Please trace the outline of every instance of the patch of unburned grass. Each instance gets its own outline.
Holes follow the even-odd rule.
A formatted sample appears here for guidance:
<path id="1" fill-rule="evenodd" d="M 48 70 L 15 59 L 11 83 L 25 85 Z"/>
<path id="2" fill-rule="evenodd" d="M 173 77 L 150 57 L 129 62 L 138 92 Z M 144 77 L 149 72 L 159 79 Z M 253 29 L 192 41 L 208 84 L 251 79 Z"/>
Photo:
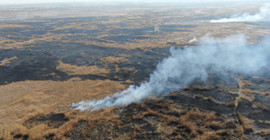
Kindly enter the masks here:
<path id="1" fill-rule="evenodd" d="M 10 63 L 12 61 L 18 59 L 15 55 L 14 57 L 8 58 L 6 58 L 1 61 L 0 62 L 1 62 L 0 65 L 1 66 L 3 66 Z"/>
<path id="2" fill-rule="evenodd" d="M 59 65 L 56 68 L 57 70 L 62 71 L 68 74 L 69 75 L 91 75 L 89 74 L 96 75 L 102 75 L 107 74 L 110 72 L 108 71 L 104 68 L 100 68 L 96 66 L 78 66 L 64 63 L 61 61 L 59 61 Z"/>
<path id="3" fill-rule="evenodd" d="M 6 102 L 0 102 L 0 138 L 9 139 L 13 139 L 14 135 L 21 134 L 22 136 L 27 135 L 31 139 L 39 139 L 48 135 L 53 132 L 57 138 L 64 135 L 64 133 L 71 129 L 73 124 L 73 121 L 81 118 L 96 120 L 102 119 L 107 120 L 114 117 L 110 111 L 103 110 L 103 111 L 91 113 L 92 112 L 81 112 L 73 111 L 71 107 L 72 103 L 87 99 L 89 100 L 102 98 L 106 96 L 122 90 L 127 87 L 118 82 L 107 80 L 87 80 L 83 81 L 75 78 L 64 82 L 48 81 L 27 81 L 17 82 L 6 85 L 0 86 L 0 90 L 1 100 Z M 46 115 L 52 112 L 60 112 L 65 113 L 68 120 L 58 128 L 51 128 L 57 120 L 49 121 L 39 118 L 40 114 Z M 23 125 L 30 118 L 41 122 L 39 123 L 33 123 L 30 129 Z M 10 134 L 16 130 L 16 133 Z"/>

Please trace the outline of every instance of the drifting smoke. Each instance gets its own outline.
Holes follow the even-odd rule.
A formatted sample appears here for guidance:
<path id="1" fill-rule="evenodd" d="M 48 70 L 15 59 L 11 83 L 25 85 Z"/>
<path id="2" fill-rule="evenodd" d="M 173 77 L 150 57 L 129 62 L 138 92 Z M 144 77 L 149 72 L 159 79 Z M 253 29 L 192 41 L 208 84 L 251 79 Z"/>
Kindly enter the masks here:
<path id="1" fill-rule="evenodd" d="M 166 58 L 157 65 L 156 69 L 150 76 L 149 81 L 143 83 L 139 86 L 131 86 L 127 89 L 121 92 L 105 98 L 100 100 L 84 101 L 71 105 L 76 109 L 82 110 L 96 110 L 110 106 L 118 106 L 127 105 L 131 103 L 140 101 L 146 97 L 153 96 L 164 96 L 178 89 L 172 87 L 184 87 L 188 85 L 196 79 L 206 80 L 209 73 L 214 73 L 222 76 L 230 73 L 251 74 L 257 73 L 264 68 L 268 68 L 268 61 L 270 57 L 270 45 L 267 39 L 255 46 L 248 45 L 244 36 L 245 35 L 238 35 L 220 39 L 216 39 L 209 36 L 204 37 L 199 45 L 191 47 L 182 48 L 171 48 L 170 51 L 171 55 L 167 58 Z"/>
<path id="2" fill-rule="evenodd" d="M 189 43 L 197 42 L 198 41 L 196 37 L 192 38 L 194 39 L 189 40 Z"/>
<path id="3" fill-rule="evenodd" d="M 224 18 L 216 20 L 212 20 L 209 22 L 261 22 L 259 21 L 265 22 L 269 22 L 270 20 L 270 4 L 267 4 L 262 7 L 261 7 L 259 12 L 253 15 L 249 14 L 250 13 L 245 13 L 241 15 L 234 15 L 230 17 L 232 18 Z"/>

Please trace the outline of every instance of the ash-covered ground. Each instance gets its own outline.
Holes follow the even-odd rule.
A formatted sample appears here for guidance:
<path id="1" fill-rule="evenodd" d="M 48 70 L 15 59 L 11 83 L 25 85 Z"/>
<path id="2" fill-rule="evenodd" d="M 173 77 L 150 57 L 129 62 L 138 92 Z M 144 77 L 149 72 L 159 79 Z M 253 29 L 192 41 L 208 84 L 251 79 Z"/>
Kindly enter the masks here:
<path id="1" fill-rule="evenodd" d="M 49 5 L 45 6 L 6 6 L 1 8 L 0 31 L 0 140 L 15 139 L 120 139 L 270 139 L 270 76 L 267 72 L 256 74 L 248 74 L 235 73 L 225 78 L 215 74 L 210 74 L 205 81 L 196 79 L 186 86 L 182 87 L 171 87 L 171 91 L 164 96 L 146 97 L 142 101 L 123 106 L 106 107 L 96 111 L 81 111 L 74 109 L 71 104 L 86 100 L 102 99 L 107 96 L 125 90 L 131 85 L 138 85 L 148 81 L 157 64 L 170 56 L 169 48 L 174 47 L 180 49 L 197 46 L 205 34 L 210 34 L 214 37 L 220 38 L 237 34 L 245 34 L 249 44 L 255 44 L 262 38 L 270 33 L 270 22 L 253 22 L 213 23 L 208 21 L 230 16 L 237 7 L 231 6 L 222 9 L 221 6 L 198 7 L 190 6 L 157 6 L 103 7 L 87 5 L 79 5 L 62 7 Z M 239 12 L 245 12 L 258 9 L 261 5 L 253 5 L 238 8 Z"/>

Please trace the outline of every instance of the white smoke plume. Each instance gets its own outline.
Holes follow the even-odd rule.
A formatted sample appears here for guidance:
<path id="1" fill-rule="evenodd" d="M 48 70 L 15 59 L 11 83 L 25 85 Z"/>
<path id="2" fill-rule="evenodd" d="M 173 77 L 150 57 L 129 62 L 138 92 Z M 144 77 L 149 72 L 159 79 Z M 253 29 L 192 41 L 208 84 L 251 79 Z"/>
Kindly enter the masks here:
<path id="1" fill-rule="evenodd" d="M 210 22 L 216 23 L 223 22 L 221 23 L 226 22 L 269 22 L 270 20 L 270 4 L 266 4 L 262 7 L 261 7 L 259 12 L 255 14 L 245 13 L 241 15 L 234 15 L 229 18 L 225 18 L 214 20 L 210 20 Z"/>
<path id="2" fill-rule="evenodd" d="M 189 40 L 189 43 L 197 42 L 198 41 L 196 37 L 192 38 L 194 39 Z"/>
<path id="3" fill-rule="evenodd" d="M 207 35 L 202 40 L 199 45 L 183 48 L 171 48 L 170 51 L 171 55 L 167 58 L 166 58 L 157 65 L 155 71 L 150 76 L 149 81 L 143 83 L 139 86 L 132 85 L 127 89 L 119 93 L 115 93 L 114 95 L 105 97 L 104 99 L 87 101 L 82 101 L 78 103 L 73 103 L 72 105 L 75 109 L 84 110 L 97 110 L 105 107 L 114 106 L 119 106 L 131 104 L 131 103 L 140 101 L 146 97 L 153 96 L 164 96 L 175 90 L 179 90 L 172 87 L 184 87 L 188 85 L 193 81 L 198 78 L 205 80 L 207 79 L 209 73 L 213 73 L 223 75 L 230 73 L 250 74 L 254 74 L 263 69 L 269 67 L 268 61 L 270 57 L 270 46 L 269 39 L 265 39 L 255 46 L 249 45 L 246 40 L 244 35 L 236 35 L 221 39 L 216 39 Z"/>

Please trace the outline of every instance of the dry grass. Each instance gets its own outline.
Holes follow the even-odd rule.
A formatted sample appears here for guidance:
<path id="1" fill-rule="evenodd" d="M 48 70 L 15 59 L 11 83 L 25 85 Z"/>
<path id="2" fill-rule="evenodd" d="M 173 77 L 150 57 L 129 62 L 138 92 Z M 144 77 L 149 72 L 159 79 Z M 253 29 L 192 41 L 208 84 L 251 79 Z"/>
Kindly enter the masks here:
<path id="1" fill-rule="evenodd" d="M 204 91 L 208 91 L 212 89 L 208 87 L 204 87 L 192 86 L 187 86 L 183 88 L 185 89 L 183 90 L 195 90 Z"/>
<path id="2" fill-rule="evenodd" d="M 72 133 L 74 126 L 81 120 L 87 120 L 89 129 L 96 131 L 95 127 L 105 122 L 105 127 L 111 122 L 116 125 L 123 123 L 117 120 L 118 116 L 112 113 L 113 108 L 108 108 L 95 112 L 85 112 L 73 111 L 70 105 L 74 102 L 78 102 L 85 99 L 101 98 L 127 88 L 127 87 L 119 82 L 107 80 L 89 80 L 83 81 L 79 78 L 74 78 L 64 82 L 46 81 L 28 81 L 12 83 L 7 85 L 0 86 L 0 138 L 9 139 L 13 139 L 13 135 L 20 134 L 23 136 L 27 136 L 31 139 L 42 139 L 52 133 L 56 134 L 55 138 L 60 139 L 65 139 L 64 135 L 68 135 Z M 10 40 L 0 36 L 0 43 L 1 49 L 19 48 L 23 48 L 27 46 L 34 47 L 34 43 L 47 42 L 82 43 L 86 45 L 93 45 L 105 47 L 113 47 L 127 49 L 143 48 L 146 52 L 148 48 L 161 48 L 170 47 L 169 43 L 174 43 L 179 45 L 188 44 L 189 40 L 195 37 L 199 39 L 207 33 L 211 33 L 214 37 L 221 37 L 239 33 L 247 33 L 247 37 L 251 42 L 264 35 L 270 33 L 270 31 L 261 29 L 254 25 L 240 23 L 220 24 L 211 24 L 204 22 L 197 23 L 182 21 L 180 20 L 195 14 L 211 16 L 232 12 L 230 8 L 221 11 L 201 8 L 179 10 L 179 8 L 160 8 L 156 9 L 150 8 L 144 8 L 104 9 L 99 11 L 91 10 L 68 10 L 50 10 L 46 12 L 37 10 L 30 11 L 26 9 L 23 9 L 29 12 L 29 18 L 36 16 L 53 18 L 62 17 L 75 17 L 104 16 L 109 17 L 101 23 L 110 28 L 118 28 L 120 23 L 126 23 L 133 29 L 148 27 L 165 22 L 170 25 L 170 19 L 173 19 L 174 24 L 196 25 L 190 31 L 161 33 L 148 35 L 149 39 L 131 42 L 120 44 L 116 41 L 100 42 L 86 40 L 68 40 L 77 35 L 87 36 L 87 34 L 82 34 L 62 33 L 58 34 L 50 33 L 36 36 L 26 41 L 22 41 Z M 134 119 L 144 119 L 157 127 L 157 132 L 168 134 L 176 133 L 175 139 L 185 138 L 179 134 L 179 131 L 187 134 L 188 139 L 221 139 L 222 133 L 232 133 L 242 138 L 243 129 L 247 131 L 252 130 L 252 123 L 246 117 L 242 116 L 240 118 L 243 128 L 238 125 L 235 132 L 231 132 L 226 129 L 219 130 L 222 126 L 226 126 L 232 123 L 219 120 L 214 112 L 203 112 L 197 109 L 186 110 L 177 108 L 176 105 L 160 103 L 156 105 L 165 109 L 158 111 L 142 105 L 147 110 L 144 112 L 131 117 Z M 49 113 L 64 113 L 69 120 L 57 129 L 44 124 L 37 124 L 32 128 L 28 129 L 22 124 L 26 121 L 39 115 L 46 115 Z M 67 64 L 60 61 L 57 69 L 71 75 L 87 75 L 91 74 L 100 75 L 104 75 L 108 73 L 106 69 L 95 66 L 79 66 Z M 60 27 L 53 27 L 54 30 L 71 29 L 98 29 L 99 21 L 91 23 L 88 21 L 79 23 L 69 23 Z M 242 89 L 241 97 L 234 101 L 236 108 L 242 97 L 254 102 L 253 92 L 265 95 L 270 94 L 269 92 L 254 91 L 246 89 Z M 107 63 L 120 63 L 126 61 L 129 56 L 121 56 L 119 57 L 107 57 L 101 60 Z M 140 126 L 134 125 L 134 134 L 119 136 L 123 139 L 135 139 L 138 134 L 135 130 L 141 130 Z M 1 11 L 3 17 L 7 17 L 16 15 L 15 11 Z M 0 28 L 23 28 L 25 25 L 2 25 Z M 10 58 L 0 61 L 2 66 L 14 61 L 17 58 Z M 145 13 L 156 13 L 160 15 L 159 21 L 154 17 L 149 16 L 145 17 Z M 209 88 L 193 87 L 186 87 L 185 90 L 209 90 Z M 151 116 L 157 117 L 162 120 L 163 118 L 163 123 L 151 120 Z M 103 134 L 111 133 L 111 128 L 100 127 L 105 130 Z M 243 81 L 238 84 L 242 87 L 250 83 Z M 176 129 L 167 125 L 171 123 L 176 123 Z M 106 30 L 103 36 L 97 36 L 98 40 L 107 35 Z M 121 71 L 117 65 L 115 65 L 115 72 Z M 198 98 L 205 98 L 199 95 L 194 96 Z M 169 113 L 176 114 L 176 116 L 168 115 Z M 133 22 L 137 20 L 145 22 Z M 263 132 L 269 134 L 268 130 Z M 135 70 L 128 69 L 130 72 Z M 46 25 L 50 26 L 51 22 Z M 37 22 L 32 20 L 30 22 Z M 83 27 L 86 23 L 88 25 Z"/>
<path id="3" fill-rule="evenodd" d="M 0 62 L 1 62 L 0 65 L 1 66 L 3 66 L 10 63 L 10 62 L 15 60 L 18 59 L 15 55 L 14 57 L 8 58 L 6 58 L 1 61 Z"/>
<path id="4" fill-rule="evenodd" d="M 52 128 L 45 127 L 44 125 L 40 126 L 36 126 L 34 130 L 30 132 L 21 124 L 30 118 L 34 117 L 39 114 L 46 114 L 50 112 L 67 112 L 67 117 L 73 120 L 77 118 L 89 118 L 89 112 L 83 113 L 77 113 L 77 115 L 71 115 L 73 114 L 70 106 L 72 103 L 87 99 L 101 98 L 119 91 L 124 89 L 127 87 L 117 82 L 106 80 L 103 81 L 99 80 L 88 80 L 82 81 L 78 79 L 73 79 L 64 82 L 44 81 L 28 81 L 12 83 L 8 85 L 0 86 L 0 119 L 0 138 L 3 137 L 6 139 L 11 139 L 10 132 L 17 130 L 21 134 L 28 134 L 30 138 L 34 138 L 38 139 L 42 136 L 43 137 Z M 96 116 L 96 113 L 91 116 L 93 119 L 100 116 L 109 117 L 113 116 L 107 111 L 99 113 L 99 116 Z M 70 122 L 59 128 L 59 132 L 67 128 L 61 128 L 64 127 L 68 127 Z"/>
<path id="5" fill-rule="evenodd" d="M 246 86 L 252 85 L 249 81 L 242 79 L 244 78 L 239 78 L 238 81 L 238 85 L 242 88 L 244 88 Z"/>
<path id="6" fill-rule="evenodd" d="M 142 105 L 142 107 L 146 107 L 146 111 L 134 116 L 133 119 L 142 119 L 148 116 L 156 116 L 159 118 L 163 118 L 166 123 L 164 124 L 159 121 L 160 122 L 154 122 L 154 123 L 157 127 L 158 132 L 170 135 L 177 135 L 173 138 L 181 138 L 186 137 L 190 139 L 206 139 L 204 140 L 213 139 L 221 139 L 223 134 L 224 135 L 228 135 L 232 134 L 231 130 L 223 129 L 227 127 L 224 126 L 226 126 L 230 127 L 231 121 L 229 123 L 228 121 L 224 122 L 218 119 L 214 112 L 205 113 L 197 109 L 185 110 L 178 109 L 172 104 L 168 104 L 167 106 L 166 102 L 163 107 L 160 103 L 160 105 L 164 108 L 168 108 L 169 109 L 164 109 L 165 112 L 161 112 L 155 111 L 151 109 L 146 106 Z M 180 115 L 180 117 L 172 116 L 171 116 L 167 114 L 171 114 L 171 113 Z M 169 127 L 172 125 L 176 125 L 176 129 L 175 127 Z M 158 105 L 159 107 L 159 104 L 155 104 Z"/>
<path id="7" fill-rule="evenodd" d="M 2 24 L 1 26 L 0 24 L 0 29 L 4 29 L 17 28 L 15 29 L 20 28 L 24 28 L 31 27 L 26 25 L 21 25 L 17 24 L 19 25 L 13 24 Z"/>
<path id="8" fill-rule="evenodd" d="M 9 135 L 12 131 L 15 135 L 20 134 L 23 136 L 27 135 L 31 139 L 43 139 L 53 133 L 55 139 L 66 139 L 78 133 L 82 138 L 91 135 L 91 138 L 108 138 L 115 139 L 116 137 L 120 139 L 126 139 L 127 135 L 129 139 L 135 139 L 142 135 L 154 133 L 160 134 L 164 139 L 173 138 L 178 139 L 182 138 L 187 139 L 221 139 L 227 136 L 232 136 L 244 138 L 243 130 L 248 131 L 253 128 L 250 121 L 242 115 L 240 119 L 242 126 L 235 124 L 235 119 L 227 120 L 221 116 L 217 116 L 215 112 L 211 112 L 194 108 L 185 109 L 180 107 L 172 101 L 166 101 L 165 103 L 163 98 L 150 98 L 147 100 L 152 100 L 151 105 L 144 103 L 137 104 L 138 108 L 129 106 L 127 115 L 132 112 L 135 113 L 128 118 L 121 116 L 117 113 L 113 113 L 116 107 L 106 108 L 99 111 L 91 112 L 86 112 L 72 111 L 68 106 L 73 102 L 77 102 L 83 99 L 101 98 L 105 96 L 126 88 L 121 83 L 110 81 L 92 81 L 90 80 L 82 81 L 78 77 L 64 82 L 42 81 L 29 81 L 13 83 L 5 86 L 0 86 L 0 91 L 3 91 L 0 95 L 4 95 L 4 91 L 13 92 L 18 91 L 22 86 L 25 87 L 19 95 L 18 99 L 5 97 L 9 106 L 0 106 L 2 111 L 7 110 L 15 110 L 14 114 L 10 111 L 8 117 L 1 116 L 1 124 L 8 123 L 9 125 L 0 125 L 0 132 L 3 132 L 2 138 L 12 139 L 14 135 Z M 68 121 L 58 128 L 53 128 L 47 125 L 41 124 L 36 124 L 28 130 L 22 123 L 39 115 L 44 115 L 49 114 L 46 112 L 64 113 Z M 134 124 L 130 131 L 124 128 L 134 123 L 133 120 L 144 120 L 148 124 L 155 128 L 155 132 L 146 131 L 143 124 Z M 76 127 L 81 120 L 87 122 L 87 126 Z M 125 129 L 126 133 L 116 131 Z M 9 127 L 13 123 L 15 127 Z M 140 108 L 146 111 L 138 110 Z M 21 113 L 21 116 L 15 116 Z M 126 119 L 119 119 L 123 117 Z"/>
<path id="9" fill-rule="evenodd" d="M 123 62 L 128 61 L 127 57 L 120 57 L 108 56 L 110 57 L 105 57 L 101 59 L 102 62 L 109 63 L 115 63 L 119 64 Z"/>
<path id="10" fill-rule="evenodd" d="M 198 137 L 194 140 L 220 140 L 223 138 L 215 132 L 207 132 L 205 133 L 201 136 Z"/>
<path id="11" fill-rule="evenodd" d="M 256 93 L 264 95 L 270 95 L 270 92 L 268 91 L 262 91 L 256 90 L 246 89 L 242 89 L 242 92 L 247 94 Z"/>
<path id="12" fill-rule="evenodd" d="M 204 99 L 205 97 L 203 95 L 199 94 L 195 94 L 194 97 L 195 98 L 200 99 Z"/>
<path id="13" fill-rule="evenodd" d="M 22 48 L 31 46 L 33 47 L 35 43 L 55 41 L 69 43 L 69 42 L 76 43 L 83 43 L 87 45 L 96 45 L 104 47 L 113 47 L 127 49 L 132 49 L 141 48 L 145 49 L 150 48 L 160 48 L 171 47 L 170 43 L 177 44 L 177 46 L 182 46 L 187 44 L 194 45 L 194 44 L 188 42 L 195 37 L 199 39 L 208 33 L 209 33 L 216 37 L 222 37 L 241 33 L 246 34 L 249 41 L 254 42 L 259 38 L 270 33 L 270 30 L 260 28 L 258 26 L 240 23 L 218 23 L 196 22 L 188 22 L 181 19 L 185 19 L 191 15 L 196 16 L 204 15 L 207 17 L 221 15 L 225 13 L 231 13 L 232 7 L 228 7 L 228 9 L 216 9 L 212 7 L 203 8 L 197 7 L 196 9 L 192 8 L 186 8 L 183 10 L 179 10 L 179 8 L 168 7 L 152 8 L 119 8 L 97 10 L 96 8 L 79 9 L 75 10 L 61 9 L 49 9 L 43 10 L 42 6 L 39 8 L 33 8 L 36 10 L 28 10 L 32 8 L 21 8 L 20 12 L 27 11 L 27 17 L 29 18 L 37 16 L 49 18 L 82 17 L 93 17 L 104 16 L 109 17 L 104 20 L 83 21 L 74 23 L 73 22 L 54 27 L 52 22 L 45 25 L 55 28 L 51 31 L 70 29 L 85 29 L 94 30 L 99 29 L 99 23 L 109 28 L 119 28 L 119 23 L 124 23 L 129 25 L 129 29 L 135 29 L 154 26 L 155 25 L 163 25 L 162 22 L 166 25 L 195 25 L 195 28 L 188 28 L 189 31 L 177 32 L 163 32 L 152 34 L 144 34 L 145 37 L 149 37 L 149 39 L 139 40 L 134 40 L 134 42 L 121 43 L 114 41 L 107 40 L 107 42 L 100 42 L 91 40 L 87 34 L 81 34 L 87 39 L 70 40 L 73 36 L 80 35 L 75 33 L 62 33 L 58 34 L 52 33 L 47 33 L 43 35 L 38 35 L 26 41 L 22 41 L 10 40 L 6 38 L 0 38 L 1 49 Z M 16 17 L 17 11 L 1 9 L 2 17 Z M 3 24 L 0 27 L 4 29 L 9 28 L 17 28 L 32 27 L 26 25 Z M 103 40 L 103 37 L 108 35 L 108 31 L 106 30 L 96 38 Z M 145 12 L 148 15 L 155 13 L 159 13 L 159 20 L 156 20 L 155 15 L 153 16 L 145 16 Z M 30 22 L 49 21 L 47 20 L 31 20 L 27 19 L 25 20 Z M 215 9 L 215 14 L 208 9 Z M 135 22 L 138 20 L 145 21 L 141 23 Z M 169 19 L 174 19 L 172 24 Z M 246 10 L 252 7 L 245 7 Z M 171 15 L 167 15 L 166 13 L 171 13 Z M 249 34 L 251 30 L 253 34 Z"/>
<path id="14" fill-rule="evenodd" d="M 89 74 L 96 75 L 102 75 L 107 74 L 110 72 L 108 71 L 104 68 L 100 68 L 96 66 L 78 66 L 64 63 L 61 61 L 59 61 L 59 65 L 56 68 L 57 70 L 62 71 L 68 74 L 69 75 L 91 75 Z"/>
<path id="15" fill-rule="evenodd" d="M 263 129 L 259 132 L 264 135 L 269 135 L 270 134 L 270 130 L 268 129 Z"/>
<path id="16" fill-rule="evenodd" d="M 244 132 L 246 132 L 253 131 L 253 127 L 254 128 L 251 121 L 246 117 L 242 115 L 238 114 L 238 116 L 239 120 L 242 125 Z"/>

